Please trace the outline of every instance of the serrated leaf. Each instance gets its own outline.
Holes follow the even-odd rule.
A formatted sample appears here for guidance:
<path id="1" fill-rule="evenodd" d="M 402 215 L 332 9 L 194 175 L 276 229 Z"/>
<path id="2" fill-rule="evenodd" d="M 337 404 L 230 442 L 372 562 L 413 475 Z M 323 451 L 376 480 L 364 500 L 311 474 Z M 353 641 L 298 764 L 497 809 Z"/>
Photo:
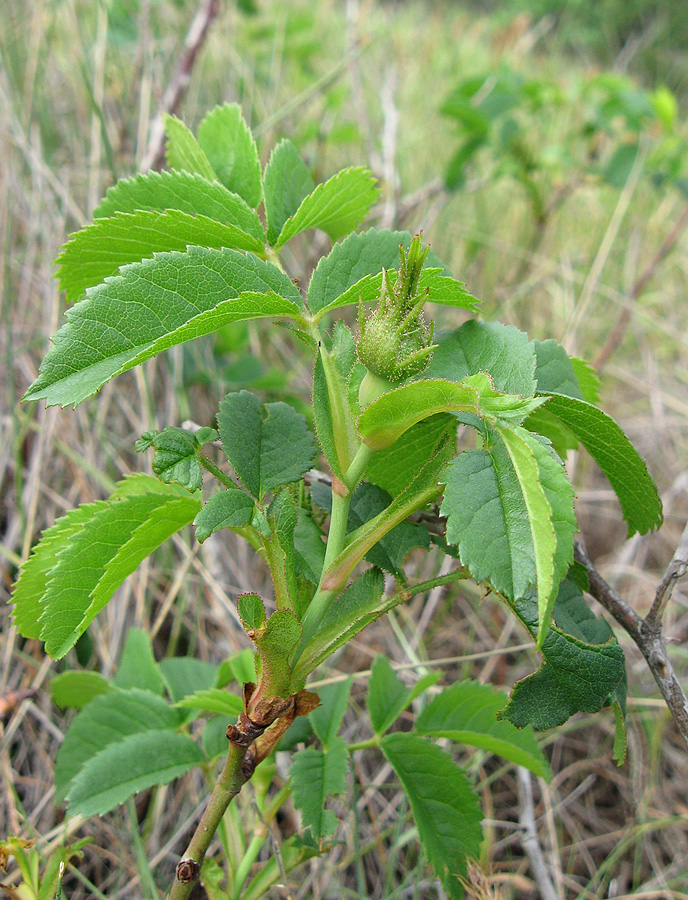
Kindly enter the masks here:
<path id="1" fill-rule="evenodd" d="M 243 700 L 236 695 L 224 690 L 216 688 L 211 688 L 205 690 L 197 691 L 184 697 L 175 704 L 176 708 L 199 710 L 205 712 L 221 713 L 226 715 L 237 716 L 243 711 Z"/>
<path id="2" fill-rule="evenodd" d="M 147 632 L 142 629 L 133 627 L 129 629 L 118 668 L 113 681 L 114 685 L 121 689 L 137 688 L 143 690 L 148 690 L 160 696 L 165 694 L 165 686 L 158 665 L 154 657 L 150 638 Z"/>
<path id="3" fill-rule="evenodd" d="M 254 501 L 244 491 L 238 490 L 220 490 L 205 503 L 194 519 L 194 524 L 196 528 L 196 538 L 200 544 L 207 539 L 210 535 L 224 528 L 236 529 L 243 528 L 251 524 L 254 508 Z"/>
<path id="4" fill-rule="evenodd" d="M 119 743 L 127 736 L 135 733 L 174 729 L 179 724 L 179 714 L 160 697 L 147 691 L 133 690 L 124 691 L 115 689 L 96 697 L 88 703 L 72 722 L 58 751 L 55 768 L 56 799 L 63 800 L 71 783 L 89 759 L 111 744 Z"/>
<path id="5" fill-rule="evenodd" d="M 624 653 L 604 619 L 594 617 L 580 591 L 568 578 L 562 584 L 553 611 L 555 623 L 550 629 L 542 649 L 543 662 L 539 670 L 516 684 L 501 715 L 519 728 L 531 723 L 535 729 L 543 729 L 562 724 L 577 711 L 592 713 L 617 701 L 625 708 L 626 677 Z M 536 634 L 537 610 L 534 597 L 528 595 L 509 604 L 532 635 Z"/>
<path id="6" fill-rule="evenodd" d="M 508 695 L 488 685 L 467 681 L 452 686 L 444 690 L 427 704 L 419 715 L 415 728 L 416 733 L 437 738 L 447 738 L 455 742 L 471 745 L 495 754 L 511 762 L 527 768 L 539 777 L 551 778 L 550 767 L 539 746 L 531 728 L 527 726 L 520 731 L 509 722 L 497 720 L 497 714 L 503 709 Z"/>
<path id="7" fill-rule="evenodd" d="M 50 684 L 50 691 L 53 702 L 62 709 L 69 708 L 81 709 L 98 696 L 112 690 L 112 684 L 98 672 L 92 671 L 66 671 L 54 677 Z"/>
<path id="8" fill-rule="evenodd" d="M 343 795 L 346 791 L 346 777 L 348 769 L 348 756 L 346 743 L 343 738 L 334 738 L 327 751 L 311 748 L 307 748 L 295 753 L 290 770 L 295 808 L 301 809 L 303 826 L 310 829 L 314 838 L 318 840 L 333 834 L 337 826 L 337 820 L 332 810 L 326 808 L 328 797 L 334 795 Z"/>
<path id="9" fill-rule="evenodd" d="M 416 698 L 442 677 L 439 671 L 426 674 L 417 681 L 412 688 L 407 688 L 398 676 L 385 656 L 378 654 L 373 664 L 368 686 L 367 705 L 372 727 L 376 734 L 383 735 Z"/>
<path id="10" fill-rule="evenodd" d="M 287 139 L 283 139 L 272 151 L 263 176 L 263 192 L 267 223 L 267 234 L 270 245 L 275 245 L 286 222 L 298 209 L 302 201 L 314 189 L 314 183 L 311 175 L 293 143 Z"/>
<path id="11" fill-rule="evenodd" d="M 146 432 L 136 444 L 136 450 L 140 452 L 152 447 L 156 450 L 152 464 L 153 471 L 164 483 L 181 485 L 191 491 L 199 490 L 202 486 L 203 469 L 197 455 L 197 451 L 200 447 L 193 433 L 176 426 L 166 426 L 161 433 Z"/>
<path id="12" fill-rule="evenodd" d="M 296 481 L 312 467 L 315 456 L 315 443 L 304 417 L 284 402 L 262 404 L 258 397 L 246 391 L 227 394 L 221 403 L 218 418 L 219 431 L 225 453 L 243 484 L 257 500 L 261 500 L 266 493 L 280 486 Z"/>
<path id="13" fill-rule="evenodd" d="M 350 167 L 342 170 L 322 184 L 304 198 L 295 213 L 285 222 L 275 246 L 278 249 L 299 233 L 309 229 L 316 228 L 326 232 L 333 241 L 349 233 L 365 218 L 380 193 L 375 179 L 366 167 Z"/>
<path id="14" fill-rule="evenodd" d="M 261 199 L 261 171 L 257 148 L 251 132 L 243 118 L 239 105 L 226 103 L 211 110 L 200 123 L 197 132 L 198 142 L 213 169 L 216 176 L 228 189 L 239 195 L 252 207 L 257 207 Z"/>
<path id="15" fill-rule="evenodd" d="M 56 261 L 61 289 L 65 290 L 68 303 L 80 299 L 87 289 L 104 281 L 106 277 L 115 275 L 122 266 L 152 257 L 158 252 L 171 251 L 185 251 L 190 244 L 214 248 L 235 248 L 261 253 L 264 249 L 261 241 L 249 235 L 233 224 L 222 224 L 199 214 L 193 215 L 176 210 L 158 211 L 139 210 L 133 213 L 117 213 L 114 217 L 97 219 L 93 224 L 70 236 L 70 240 L 64 245 Z"/>
<path id="16" fill-rule="evenodd" d="M 407 232 L 401 231 L 380 230 L 371 228 L 365 232 L 351 235 L 335 246 L 327 256 L 321 258 L 310 280 L 307 296 L 307 304 L 312 313 L 322 315 L 326 308 L 336 308 L 330 305 L 348 291 L 352 291 L 348 303 L 359 303 L 359 288 L 373 294 L 367 298 L 374 301 L 379 289 L 377 281 L 371 289 L 369 276 L 377 276 L 383 268 L 389 270 L 397 268 L 400 260 L 399 253 L 400 244 L 407 250 L 413 237 Z M 431 251 L 426 262 L 428 266 L 438 266 L 445 275 L 449 272 Z"/>
<path id="17" fill-rule="evenodd" d="M 223 224 L 233 225 L 264 245 L 266 237 L 264 229 L 256 212 L 237 194 L 233 193 L 216 181 L 209 181 L 198 175 L 183 171 L 164 171 L 140 174 L 128 179 L 122 179 L 107 191 L 106 196 L 94 212 L 94 219 L 110 218 L 119 213 L 133 213 L 139 210 L 156 211 L 177 210 L 192 216 L 203 216 Z"/>
<path id="18" fill-rule="evenodd" d="M 44 359 L 39 376 L 26 393 L 24 399 L 46 399 L 48 405 L 76 405 L 116 375 L 175 345 L 209 333 L 230 322 L 270 316 L 299 318 L 300 295 L 287 276 L 255 256 L 232 250 L 192 247 L 185 253 L 176 252 L 159 254 L 153 259 L 123 267 L 120 275 L 88 290 L 86 298 L 66 312 L 67 322 L 53 338 L 54 345 Z"/>
<path id="19" fill-rule="evenodd" d="M 305 640 L 293 672 L 293 681 L 297 688 L 303 685 L 307 676 L 330 655 L 369 624 L 402 601 L 400 593 L 383 598 L 384 584 L 384 577 L 380 569 L 372 568 L 366 571 L 343 592 L 326 610 L 313 635 Z"/>
<path id="20" fill-rule="evenodd" d="M 258 595 L 254 593 L 240 595 L 237 599 L 237 610 L 243 626 L 247 632 L 261 628 L 264 624 L 266 620 L 266 615 L 264 605 L 262 601 Z"/>
<path id="21" fill-rule="evenodd" d="M 164 118 L 164 124 L 166 136 L 166 158 L 168 166 L 173 169 L 177 169 L 199 174 L 210 181 L 214 181 L 215 173 L 207 158 L 192 133 L 182 121 L 173 115 L 166 114 Z"/>
<path id="22" fill-rule="evenodd" d="M 335 740 L 342 723 L 348 705 L 353 679 L 349 677 L 339 682 L 325 686 L 317 691 L 321 701 L 321 705 L 309 714 L 309 719 L 317 736 L 327 751 Z"/>
<path id="23" fill-rule="evenodd" d="M 536 365 L 535 347 L 526 334 L 513 327 L 497 323 L 487 323 L 471 320 L 456 330 L 439 338 L 425 377 L 432 379 L 443 379 L 459 382 L 467 376 L 482 372 L 489 373 L 496 389 L 501 392 L 529 397 L 534 394 L 536 387 L 535 375 Z"/>
<path id="24" fill-rule="evenodd" d="M 456 419 L 448 414 L 439 414 L 422 421 L 413 426 L 407 431 L 391 446 L 374 454 L 366 467 L 366 478 L 373 484 L 378 486 L 394 497 L 406 488 L 423 462 L 431 456 L 446 436 L 453 437 L 457 427 Z"/>
<path id="25" fill-rule="evenodd" d="M 171 699 L 175 703 L 187 696 L 201 690 L 208 690 L 214 686 L 217 673 L 217 667 L 208 662 L 191 657 L 183 657 L 169 657 L 161 660 L 159 666 Z"/>
<path id="26" fill-rule="evenodd" d="M 648 471 L 645 463 L 616 422 L 598 408 L 587 402 L 557 394 L 550 394 L 545 408 L 549 414 L 557 417 L 580 441 L 595 460 L 611 484 L 619 500 L 624 518 L 628 527 L 628 538 L 637 532 L 643 534 L 659 527 L 663 521 L 662 504 L 655 484 Z"/>
<path id="27" fill-rule="evenodd" d="M 379 746 L 398 777 L 409 801 L 421 842 L 429 861 L 450 897 L 457 900 L 463 896 L 462 880 L 467 874 L 467 860 L 478 855 L 482 834 L 480 825 L 482 814 L 479 803 L 465 774 L 445 752 L 424 738 L 411 733 L 395 733 L 382 738 Z"/>
<path id="28" fill-rule="evenodd" d="M 149 787 L 166 784 L 205 761 L 204 756 L 197 744 L 189 737 L 172 731 L 155 731 L 143 734 L 132 734 L 115 744 L 105 748 L 87 762 L 76 777 L 67 797 L 71 814 L 84 816 L 101 815 L 122 803 L 129 797 Z"/>

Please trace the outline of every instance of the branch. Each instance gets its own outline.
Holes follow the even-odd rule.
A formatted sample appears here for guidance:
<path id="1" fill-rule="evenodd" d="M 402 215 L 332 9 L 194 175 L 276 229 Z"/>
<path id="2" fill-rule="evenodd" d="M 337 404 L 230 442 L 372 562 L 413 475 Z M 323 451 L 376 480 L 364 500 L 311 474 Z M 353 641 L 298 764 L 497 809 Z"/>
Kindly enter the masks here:
<path id="1" fill-rule="evenodd" d="M 160 169 L 164 160 L 164 144 L 165 140 L 164 115 L 176 113 L 189 85 L 194 64 L 205 41 L 211 24 L 218 14 L 219 8 L 219 0 L 203 0 L 189 28 L 180 60 L 174 75 L 164 92 L 159 113 L 151 129 L 151 135 L 146 153 L 141 163 L 141 170 Z"/>

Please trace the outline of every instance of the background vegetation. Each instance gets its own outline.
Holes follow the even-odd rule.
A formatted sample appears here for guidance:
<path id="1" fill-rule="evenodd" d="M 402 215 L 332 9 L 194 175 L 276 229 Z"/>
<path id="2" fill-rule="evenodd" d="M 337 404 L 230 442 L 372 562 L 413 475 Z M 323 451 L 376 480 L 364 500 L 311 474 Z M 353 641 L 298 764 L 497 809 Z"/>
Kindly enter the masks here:
<path id="1" fill-rule="evenodd" d="M 681 4 L 613 1 L 514 0 L 494 5 L 426 2 L 259 1 L 223 4 L 196 63 L 180 113 L 192 127 L 217 101 L 239 101 L 266 151 L 282 134 L 294 139 L 319 180 L 345 165 L 370 164 L 384 185 L 377 223 L 424 230 L 425 238 L 493 315 L 601 363 L 602 400 L 644 455 L 663 495 L 667 523 L 659 534 L 624 542 L 625 529 L 606 484 L 590 462 L 569 458 L 583 540 L 597 565 L 644 613 L 688 516 L 688 334 L 684 147 L 688 27 Z M 74 411 L 18 405 L 63 311 L 51 264 L 67 234 L 86 222 L 108 185 L 141 164 L 165 87 L 175 73 L 196 4 L 179 0 L 6 0 L 0 39 L 0 274 L 4 379 L 0 379 L 0 514 L 3 598 L 41 530 L 67 509 L 101 497 L 121 475 L 150 464 L 132 450 L 142 431 L 190 419 L 208 425 L 224 392 L 245 385 L 269 398 L 283 388 L 306 411 L 308 373 L 287 332 L 276 338 L 244 325 L 150 363 L 124 376 Z M 688 761 L 644 663 L 621 631 L 630 669 L 629 759 L 621 770 L 611 762 L 612 716 L 579 716 L 545 742 L 555 777 L 534 787 L 538 836 L 561 897 L 688 897 Z M 207 788 L 199 776 L 141 797 L 123 812 L 84 824 L 54 809 L 52 763 L 70 717 L 51 702 L 50 679 L 63 667 L 45 658 L 40 644 L 17 640 L 3 603 L 0 684 L 0 833 L 36 837 L 41 853 L 82 835 L 94 837 L 65 879 L 66 897 L 154 897 L 165 886 Z M 131 624 L 153 633 L 156 657 L 184 654 L 214 663 L 246 645 L 245 635 L 228 611 L 236 592 L 261 589 L 268 575 L 229 537 L 217 536 L 199 548 L 189 533 L 137 570 L 66 663 L 113 674 Z M 532 647 L 498 603 L 461 587 L 423 597 L 365 633 L 323 678 L 331 681 L 358 672 L 344 730 L 350 742 L 367 735 L 361 702 L 371 661 L 378 652 L 420 676 L 441 659 L 453 681 L 470 675 L 506 688 L 533 669 Z M 435 897 L 440 889 L 427 876 L 389 768 L 378 755 L 358 753 L 355 792 L 341 809 L 337 848 L 273 895 L 299 897 Z M 475 753 L 465 759 L 480 786 L 489 827 L 470 890 L 478 897 L 538 897 L 518 831 L 520 795 L 514 770 Z M 675 667 L 687 673 L 688 597 L 679 584 L 665 623 Z M 303 240 L 290 263 L 290 274 L 303 277 L 320 251 Z M 241 814 L 261 828 L 249 790 Z M 275 835 L 292 833 L 289 818 L 275 825 Z M 289 359 L 287 385 L 278 364 Z"/>

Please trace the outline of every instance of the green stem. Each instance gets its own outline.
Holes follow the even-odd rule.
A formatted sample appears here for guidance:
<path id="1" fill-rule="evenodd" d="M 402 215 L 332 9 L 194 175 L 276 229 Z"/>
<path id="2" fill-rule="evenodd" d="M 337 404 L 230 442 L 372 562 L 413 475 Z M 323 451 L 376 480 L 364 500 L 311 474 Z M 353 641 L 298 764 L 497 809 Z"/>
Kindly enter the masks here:
<path id="1" fill-rule="evenodd" d="M 197 449 L 196 454 L 197 458 L 202 466 L 229 489 L 238 490 L 237 486 L 230 477 L 220 470 L 218 466 L 213 463 L 202 451 Z"/>
<path id="2" fill-rule="evenodd" d="M 230 803 L 239 792 L 244 783 L 244 778 L 241 769 L 247 749 L 230 743 L 227 756 L 223 770 L 215 785 L 206 809 L 183 856 L 183 860 L 192 860 L 200 869 L 209 846 Z M 176 878 L 166 900 L 187 900 L 198 880 L 198 876 L 185 884 Z"/>
<path id="3" fill-rule="evenodd" d="M 261 849 L 264 845 L 269 835 L 266 827 L 261 824 L 255 831 L 254 835 L 234 875 L 234 889 L 233 896 L 234 900 L 240 900 L 245 883 L 250 873 L 251 868 L 255 861 Z"/>
<path id="4" fill-rule="evenodd" d="M 347 747 L 347 752 L 352 753 L 358 750 L 375 748 L 379 746 L 379 737 L 377 735 L 371 738 L 350 744 Z"/>
<path id="5" fill-rule="evenodd" d="M 471 577 L 469 572 L 465 567 L 461 567 L 443 576 L 439 576 L 433 579 L 418 583 L 407 588 L 409 596 L 413 596 L 431 590 L 436 587 L 452 583 L 459 580 L 464 580 Z"/>
<path id="6" fill-rule="evenodd" d="M 365 472 L 365 470 L 374 452 L 374 450 L 362 442 L 344 477 L 344 482 L 350 493 L 354 491 Z"/>

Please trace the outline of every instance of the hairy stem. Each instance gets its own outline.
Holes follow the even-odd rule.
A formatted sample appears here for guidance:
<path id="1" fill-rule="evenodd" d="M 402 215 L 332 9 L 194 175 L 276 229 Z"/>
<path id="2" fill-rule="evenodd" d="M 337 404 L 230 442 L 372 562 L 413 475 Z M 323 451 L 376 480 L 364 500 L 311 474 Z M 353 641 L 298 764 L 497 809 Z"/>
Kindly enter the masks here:
<path id="1" fill-rule="evenodd" d="M 228 475 L 227 475 L 200 450 L 196 450 L 196 456 L 200 464 L 226 487 L 233 490 L 237 490 L 237 486 Z"/>

